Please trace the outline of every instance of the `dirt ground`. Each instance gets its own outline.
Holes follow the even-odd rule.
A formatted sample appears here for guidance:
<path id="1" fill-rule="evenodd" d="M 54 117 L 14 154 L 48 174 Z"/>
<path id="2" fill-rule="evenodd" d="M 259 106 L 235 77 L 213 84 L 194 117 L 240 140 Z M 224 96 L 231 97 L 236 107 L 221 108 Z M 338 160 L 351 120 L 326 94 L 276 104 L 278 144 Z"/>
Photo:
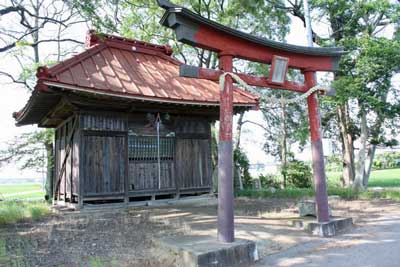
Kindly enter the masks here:
<path id="1" fill-rule="evenodd" d="M 100 209 L 58 213 L 37 222 L 26 222 L 0 227 L 0 266 L 20 267 L 49 266 L 75 267 L 126 266 L 138 267 L 153 266 L 176 266 L 176 259 L 158 246 L 158 239 L 173 235 L 207 235 L 216 236 L 216 218 L 217 208 L 216 201 L 208 200 L 195 203 L 154 207 L 104 208 Z M 291 220 L 298 217 L 296 205 L 296 201 L 285 199 L 267 199 L 253 200 L 242 198 L 235 200 L 235 233 L 237 238 L 244 238 L 256 241 L 260 256 L 263 257 L 318 238 L 309 235 L 302 231 L 291 226 Z M 356 229 L 383 215 L 400 211 L 400 203 L 384 200 L 360 201 L 347 201 L 331 198 L 330 203 L 335 216 L 353 217 Z"/>

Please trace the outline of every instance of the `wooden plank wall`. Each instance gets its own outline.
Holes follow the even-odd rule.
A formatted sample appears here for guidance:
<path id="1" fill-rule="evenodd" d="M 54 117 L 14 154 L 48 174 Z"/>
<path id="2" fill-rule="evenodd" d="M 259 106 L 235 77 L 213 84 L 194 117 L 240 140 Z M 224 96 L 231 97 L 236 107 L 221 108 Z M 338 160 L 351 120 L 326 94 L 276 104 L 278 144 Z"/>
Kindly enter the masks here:
<path id="1" fill-rule="evenodd" d="M 175 189 L 176 187 L 174 170 L 174 166 L 173 161 L 161 162 L 160 166 L 161 176 L 161 185 L 159 188 L 158 169 L 158 162 L 135 162 L 129 161 L 129 179 L 130 191 L 141 190 L 153 190 L 157 191 L 159 189 Z"/>
<path id="2" fill-rule="evenodd" d="M 78 127 L 74 124 L 77 117 L 72 117 L 68 119 L 57 128 L 55 132 L 55 173 L 54 186 L 58 185 L 59 189 L 57 199 L 65 201 L 71 201 L 72 196 L 77 194 L 78 182 L 78 177 L 76 176 L 76 172 L 79 158 L 77 158 L 76 149 L 74 152 L 74 148 L 77 149 L 74 145 L 74 140 L 71 141 L 69 138 L 71 137 L 72 131 L 74 131 L 74 137 L 76 136 L 76 132 Z M 69 149 L 69 145 L 71 148 L 65 161 L 66 156 Z M 63 169 L 64 160 L 66 165 Z M 56 180 L 60 177 L 60 181 Z"/>
<path id="3" fill-rule="evenodd" d="M 124 197 L 126 192 L 128 171 L 127 152 L 127 115 L 122 113 L 82 112 L 80 116 L 81 126 L 81 133 L 80 173 L 81 184 L 82 188 L 81 193 L 84 198 L 99 199 L 107 197 Z"/>
<path id="4" fill-rule="evenodd" d="M 81 120 L 81 130 L 92 130 L 97 131 L 95 130 L 106 131 L 127 131 L 127 115 L 125 114 L 109 112 L 82 112 L 80 122 Z"/>
<path id="5" fill-rule="evenodd" d="M 161 115 L 162 125 L 161 136 L 170 135 L 172 132 L 175 136 L 174 150 L 175 150 L 173 162 L 169 163 L 162 160 L 161 169 L 161 189 L 176 188 L 177 192 L 182 191 L 206 191 L 211 188 L 212 179 L 210 137 L 211 139 L 210 124 L 209 119 L 202 117 L 176 116 L 172 116 L 167 120 Z M 158 167 L 157 162 L 140 162 L 130 161 L 129 165 L 130 189 L 132 191 L 149 190 L 153 189 L 155 191 L 159 190 L 158 185 Z M 156 117 L 146 114 L 136 114 L 129 117 L 129 131 L 134 133 L 135 135 L 156 136 L 156 129 L 152 121 Z"/>
<path id="6" fill-rule="evenodd" d="M 180 191 L 189 191 L 198 188 L 211 188 L 212 184 L 211 155 L 211 144 L 210 140 L 211 136 L 210 122 L 205 118 L 193 118 L 181 117 L 176 123 L 176 147 L 175 170 L 177 178 L 179 181 Z"/>
<path id="7" fill-rule="evenodd" d="M 157 159 L 129 161 L 128 152 L 128 133 L 132 132 L 140 136 L 156 136 L 156 128 L 146 113 L 125 114 L 121 113 L 81 112 L 79 116 L 79 124 L 73 138 L 73 147 L 66 163 L 66 167 L 60 185 L 60 200 L 69 199 L 73 196 L 75 201 L 79 198 L 79 203 L 83 204 L 83 199 L 104 199 L 111 197 L 126 198 L 148 192 L 153 195 L 164 192 L 204 192 L 211 188 L 212 179 L 210 139 L 210 123 L 207 118 L 199 117 L 172 116 L 167 120 L 162 117 L 163 123 L 161 130 L 161 136 L 172 136 L 174 147 L 173 158 L 166 158 L 161 161 L 161 184 L 159 185 Z M 73 127 L 73 122 L 71 118 L 56 129 L 55 146 L 56 159 L 55 163 L 56 173 L 60 170 L 66 151 L 69 136 Z"/>
<path id="8" fill-rule="evenodd" d="M 126 173 L 125 169 L 126 157 L 126 134 L 122 133 L 100 133 L 96 131 L 92 131 L 90 132 L 85 132 L 82 139 L 84 154 L 82 159 L 83 163 L 82 168 L 84 197 L 86 196 L 121 194 L 125 192 L 125 177 Z"/>
<path id="9" fill-rule="evenodd" d="M 179 183 L 181 191 L 184 190 L 192 190 L 190 189 L 209 187 L 211 186 L 211 172 L 209 164 L 210 143 L 208 139 L 177 139 L 176 148 L 176 174 L 180 182 Z"/>

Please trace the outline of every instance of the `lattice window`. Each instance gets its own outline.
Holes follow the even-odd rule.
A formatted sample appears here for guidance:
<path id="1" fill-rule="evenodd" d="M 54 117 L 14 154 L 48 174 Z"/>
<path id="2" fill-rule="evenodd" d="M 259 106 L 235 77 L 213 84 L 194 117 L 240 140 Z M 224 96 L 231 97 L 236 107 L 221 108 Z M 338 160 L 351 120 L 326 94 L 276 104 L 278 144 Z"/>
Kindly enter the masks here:
<path id="1" fill-rule="evenodd" d="M 139 136 L 130 134 L 128 140 L 128 146 L 129 160 L 134 161 L 158 161 L 158 145 L 157 136 Z M 175 138 L 163 136 L 164 137 L 160 137 L 159 144 L 159 152 L 160 160 L 173 160 L 175 152 Z"/>

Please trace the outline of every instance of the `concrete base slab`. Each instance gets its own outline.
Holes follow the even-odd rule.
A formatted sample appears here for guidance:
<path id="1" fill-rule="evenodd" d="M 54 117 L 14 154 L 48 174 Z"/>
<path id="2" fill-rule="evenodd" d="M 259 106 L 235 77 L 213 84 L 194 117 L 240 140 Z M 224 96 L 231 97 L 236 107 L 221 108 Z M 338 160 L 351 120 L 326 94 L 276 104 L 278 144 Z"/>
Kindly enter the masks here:
<path id="1" fill-rule="evenodd" d="M 313 235 L 324 237 L 331 237 L 352 227 L 353 223 L 352 218 L 331 218 L 329 222 L 321 223 L 313 219 L 301 219 L 293 221 L 293 226 L 303 229 Z"/>
<path id="2" fill-rule="evenodd" d="M 252 263 L 258 260 L 258 252 L 255 242 L 242 239 L 237 239 L 232 243 L 223 243 L 216 240 L 216 238 L 205 236 L 175 236 L 173 237 L 164 238 L 158 240 L 159 245 L 175 254 L 179 256 L 179 266 L 192 267 L 216 267 L 235 266 Z"/>

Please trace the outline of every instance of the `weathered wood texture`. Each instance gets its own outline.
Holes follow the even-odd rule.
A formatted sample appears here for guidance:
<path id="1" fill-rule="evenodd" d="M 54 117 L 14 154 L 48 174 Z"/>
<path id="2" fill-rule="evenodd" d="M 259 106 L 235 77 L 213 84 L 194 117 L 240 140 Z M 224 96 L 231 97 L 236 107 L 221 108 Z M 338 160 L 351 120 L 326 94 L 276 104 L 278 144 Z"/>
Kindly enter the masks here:
<path id="1" fill-rule="evenodd" d="M 210 139 L 177 139 L 176 146 L 176 154 L 175 165 L 176 175 L 179 182 L 180 190 L 198 188 L 211 187 L 211 170 L 210 147 Z"/>
<path id="2" fill-rule="evenodd" d="M 106 135 L 106 133 L 99 135 L 95 132 L 91 132 L 87 133 L 84 133 L 82 140 L 84 154 L 82 160 L 82 174 L 81 179 L 84 179 L 83 186 L 84 196 L 87 196 L 99 194 L 107 194 L 124 193 L 125 188 L 124 184 L 126 172 L 125 173 L 126 163 L 126 135 L 122 134 L 114 134 Z"/>
<path id="3" fill-rule="evenodd" d="M 109 112 L 111 113 L 99 112 L 82 112 L 80 116 L 81 116 L 81 129 L 86 130 L 92 130 L 115 131 L 127 131 L 127 118 L 125 114 L 121 113 L 117 113 Z"/>
<path id="4" fill-rule="evenodd" d="M 170 116 L 161 116 L 160 135 L 160 141 L 157 140 L 157 129 L 155 121 L 156 116 L 145 113 L 119 113 L 91 112 L 82 111 L 77 116 L 79 123 L 75 127 L 72 118 L 57 128 L 55 139 L 55 161 L 56 173 L 60 172 L 64 160 L 66 167 L 61 177 L 59 195 L 56 199 L 82 203 L 94 199 L 99 200 L 120 199 L 143 195 L 154 195 L 166 193 L 205 192 L 211 189 L 211 174 L 210 123 L 206 117 Z M 69 145 L 71 149 L 66 160 L 65 159 Z M 74 136 L 70 139 L 74 127 Z"/>
<path id="5" fill-rule="evenodd" d="M 158 165 L 153 148 L 157 147 L 142 141 L 144 148 L 139 148 L 140 151 L 132 151 L 133 155 L 129 162 L 130 190 L 134 191 L 154 189 L 154 191 L 170 188 L 175 188 L 178 192 L 187 190 L 194 192 L 198 189 L 203 192 L 211 188 L 211 174 L 210 123 L 205 117 L 172 116 L 167 119 L 161 116 L 161 121 L 160 134 L 161 138 L 160 145 L 160 179 L 158 176 Z M 154 116 L 135 114 L 135 116 L 130 116 L 129 123 L 129 132 L 139 136 L 144 136 L 156 138 L 157 134 Z M 163 139 L 171 135 L 175 137 L 170 139 L 167 145 L 173 145 L 173 149 L 165 149 Z M 140 137 L 131 136 L 130 138 L 135 139 L 140 141 Z M 159 178 L 161 182 L 161 187 L 157 187 Z M 173 154 L 165 153 L 166 150 L 174 152 Z M 131 149 L 136 147 L 133 143 Z"/>
<path id="6" fill-rule="evenodd" d="M 158 163 L 156 162 L 149 163 L 145 162 L 134 162 L 130 161 L 129 166 L 129 181 L 130 191 L 141 190 L 149 190 L 151 189 L 156 191 L 163 189 L 176 189 L 174 170 L 173 162 L 164 162 L 164 161 L 160 163 L 160 182 L 159 184 L 158 171 Z"/>
<path id="7" fill-rule="evenodd" d="M 58 200 L 69 201 L 77 194 L 78 182 L 78 173 L 75 171 L 79 168 L 73 168 L 77 167 L 79 160 L 77 156 L 78 147 L 74 146 L 74 141 L 77 135 L 76 134 L 78 128 L 76 123 L 77 118 L 73 116 L 67 120 L 56 129 L 55 134 L 55 176 L 54 183 L 56 198 Z"/>

